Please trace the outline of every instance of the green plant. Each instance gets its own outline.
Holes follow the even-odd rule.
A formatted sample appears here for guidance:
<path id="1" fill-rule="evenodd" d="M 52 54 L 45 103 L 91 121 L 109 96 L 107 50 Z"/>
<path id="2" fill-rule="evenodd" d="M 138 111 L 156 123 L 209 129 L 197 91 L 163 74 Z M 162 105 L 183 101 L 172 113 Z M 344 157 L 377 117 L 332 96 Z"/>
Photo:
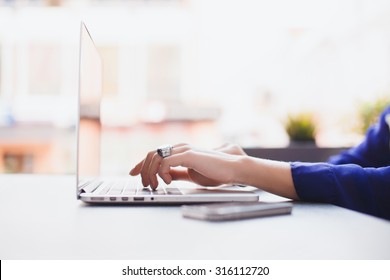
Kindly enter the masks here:
<path id="1" fill-rule="evenodd" d="M 377 122 L 379 117 L 381 113 L 386 107 L 390 105 L 390 97 L 383 97 L 371 102 L 366 102 L 361 104 L 358 112 L 360 121 L 359 132 L 363 134 L 366 132 L 369 127 Z"/>
<path id="2" fill-rule="evenodd" d="M 299 142 L 308 141 L 315 141 L 316 126 L 313 115 L 309 113 L 300 113 L 293 115 L 289 115 L 287 120 L 285 124 L 286 131 L 290 138 L 290 140 Z"/>

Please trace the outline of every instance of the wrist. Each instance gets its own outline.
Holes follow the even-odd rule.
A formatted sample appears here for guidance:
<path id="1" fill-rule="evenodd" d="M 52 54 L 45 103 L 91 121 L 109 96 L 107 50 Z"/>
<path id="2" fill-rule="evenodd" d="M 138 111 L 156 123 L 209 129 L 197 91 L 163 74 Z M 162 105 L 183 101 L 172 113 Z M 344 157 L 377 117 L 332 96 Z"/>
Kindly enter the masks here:
<path id="1" fill-rule="evenodd" d="M 293 182 L 291 172 L 291 168 L 288 162 L 277 161 L 258 158 L 247 156 L 242 156 L 238 161 L 235 177 L 236 184 L 240 184 L 253 186 L 278 195 L 294 199 L 298 199 Z"/>
<path id="2" fill-rule="evenodd" d="M 241 155 L 243 156 L 238 156 L 238 160 L 236 161 L 236 165 L 234 169 L 233 185 L 234 184 L 249 185 L 254 186 L 253 181 L 253 175 L 251 171 L 253 168 L 253 158 L 249 156 L 245 155 Z"/>

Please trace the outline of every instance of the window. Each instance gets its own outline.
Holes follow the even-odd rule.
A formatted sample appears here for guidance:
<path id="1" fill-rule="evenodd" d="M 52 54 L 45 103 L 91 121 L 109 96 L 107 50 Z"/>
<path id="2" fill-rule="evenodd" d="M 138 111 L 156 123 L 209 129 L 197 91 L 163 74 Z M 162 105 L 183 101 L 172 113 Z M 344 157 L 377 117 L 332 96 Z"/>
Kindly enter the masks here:
<path id="1" fill-rule="evenodd" d="M 158 99 L 168 101 L 174 101 L 179 98 L 180 90 L 180 50 L 178 46 L 170 45 L 154 45 L 149 47 L 148 52 L 147 75 L 147 87 L 148 97 L 152 99 Z"/>
<path id="2" fill-rule="evenodd" d="M 119 68 L 118 61 L 118 47 L 105 46 L 103 47 L 99 47 L 99 52 L 102 58 L 103 62 L 103 85 L 102 92 L 104 96 L 114 96 L 118 94 L 118 72 Z"/>
<path id="3" fill-rule="evenodd" d="M 28 85 L 29 94 L 34 95 L 48 95 L 59 94 L 61 91 L 62 71 L 62 63 L 60 47 L 56 45 L 30 44 L 28 51 L 28 57 L 29 65 L 28 72 L 29 76 Z"/>
<path id="4" fill-rule="evenodd" d="M 33 155 L 29 154 L 5 154 L 3 159 L 4 163 L 4 168 L 6 173 L 32 173 L 33 169 L 34 161 Z"/>

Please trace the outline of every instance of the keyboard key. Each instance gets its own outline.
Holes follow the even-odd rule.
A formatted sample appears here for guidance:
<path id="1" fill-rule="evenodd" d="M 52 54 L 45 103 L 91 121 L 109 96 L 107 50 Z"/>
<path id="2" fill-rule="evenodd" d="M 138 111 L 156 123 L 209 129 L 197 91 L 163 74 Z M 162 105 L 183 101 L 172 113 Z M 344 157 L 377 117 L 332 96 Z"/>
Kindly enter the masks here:
<path id="1" fill-rule="evenodd" d="M 137 190 L 137 185 L 132 181 L 128 180 L 124 182 L 126 183 L 124 184 L 126 184 L 122 194 L 125 195 L 132 195 L 136 194 Z"/>
<path id="2" fill-rule="evenodd" d="M 137 195 L 145 196 L 149 195 L 150 197 L 151 193 L 151 189 L 149 187 L 147 188 L 142 188 L 138 190 Z"/>
<path id="3" fill-rule="evenodd" d="M 126 186 L 126 182 L 124 181 L 116 181 L 109 191 L 108 193 L 111 195 L 117 195 L 121 194 L 124 189 Z"/>
<path id="4" fill-rule="evenodd" d="M 125 188 L 122 194 L 125 195 L 135 195 L 137 193 L 137 189 L 135 188 Z"/>
<path id="5" fill-rule="evenodd" d="M 97 190 L 101 196 L 102 195 L 107 194 L 110 190 L 112 186 L 112 184 L 113 183 L 109 182 L 103 181 L 105 182 L 102 182 L 98 190 Z"/>
<path id="6" fill-rule="evenodd" d="M 172 195 L 182 195 L 182 192 L 177 188 L 173 188 L 172 187 L 164 189 L 166 190 L 167 194 Z"/>
<path id="7" fill-rule="evenodd" d="M 111 195 L 120 195 L 122 192 L 122 190 L 119 190 L 111 189 L 108 194 Z"/>
<path id="8" fill-rule="evenodd" d="M 90 180 L 86 182 L 85 182 L 83 186 L 80 187 L 85 190 L 87 192 L 93 192 L 100 187 L 102 182 L 98 180 Z"/>
<path id="9" fill-rule="evenodd" d="M 159 188 L 153 191 L 151 191 L 151 194 L 154 195 L 166 195 L 166 191 L 162 188 Z"/>

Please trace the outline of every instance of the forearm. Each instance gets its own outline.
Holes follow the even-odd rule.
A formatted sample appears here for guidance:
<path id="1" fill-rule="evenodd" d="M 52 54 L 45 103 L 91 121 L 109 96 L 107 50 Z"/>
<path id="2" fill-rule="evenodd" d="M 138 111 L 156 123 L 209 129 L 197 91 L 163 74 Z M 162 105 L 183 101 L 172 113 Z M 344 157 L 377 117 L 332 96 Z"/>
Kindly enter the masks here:
<path id="1" fill-rule="evenodd" d="M 253 157 L 243 156 L 240 160 L 237 168 L 235 177 L 237 181 L 234 183 L 249 185 L 260 188 L 268 192 L 278 195 L 296 200 L 300 199 L 299 198 L 295 190 L 295 189 L 292 177 L 290 164 L 286 162 L 277 161 L 255 158 Z"/>
<path id="2" fill-rule="evenodd" d="M 379 168 L 366 168 L 353 164 L 335 165 L 324 163 L 306 163 L 294 162 L 291 165 L 295 188 L 301 199 L 307 201 L 329 203 L 366 213 L 390 219 L 390 166 Z"/>

